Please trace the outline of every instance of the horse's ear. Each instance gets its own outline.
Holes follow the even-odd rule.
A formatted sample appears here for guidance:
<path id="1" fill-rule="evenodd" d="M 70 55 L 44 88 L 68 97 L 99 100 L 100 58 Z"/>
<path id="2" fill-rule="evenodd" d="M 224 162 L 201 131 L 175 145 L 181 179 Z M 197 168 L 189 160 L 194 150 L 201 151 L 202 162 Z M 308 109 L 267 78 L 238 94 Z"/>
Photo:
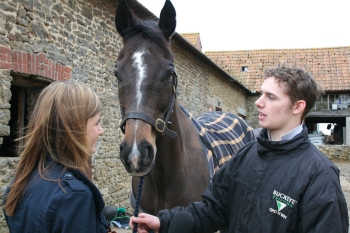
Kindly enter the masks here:
<path id="1" fill-rule="evenodd" d="M 130 10 L 128 4 L 127 6 L 126 0 L 122 0 L 118 5 L 118 6 L 116 10 L 115 21 L 116 28 L 119 34 L 123 37 L 125 36 L 125 30 L 133 26 L 134 26 L 134 18 Z"/>
<path id="2" fill-rule="evenodd" d="M 159 22 L 158 24 L 164 35 L 169 41 L 171 37 L 174 34 L 176 26 L 176 12 L 174 7 L 170 0 L 166 0 L 166 1 L 161 11 L 160 16 Z"/>

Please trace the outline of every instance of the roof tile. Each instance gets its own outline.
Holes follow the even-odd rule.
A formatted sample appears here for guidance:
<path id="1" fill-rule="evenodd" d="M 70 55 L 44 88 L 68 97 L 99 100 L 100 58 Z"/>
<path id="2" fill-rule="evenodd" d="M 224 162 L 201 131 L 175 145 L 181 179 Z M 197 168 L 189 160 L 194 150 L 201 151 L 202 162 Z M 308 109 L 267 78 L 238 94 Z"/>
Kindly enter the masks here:
<path id="1" fill-rule="evenodd" d="M 200 38 L 200 33 L 181 33 L 179 34 L 200 51 L 202 51 L 202 46 Z"/>

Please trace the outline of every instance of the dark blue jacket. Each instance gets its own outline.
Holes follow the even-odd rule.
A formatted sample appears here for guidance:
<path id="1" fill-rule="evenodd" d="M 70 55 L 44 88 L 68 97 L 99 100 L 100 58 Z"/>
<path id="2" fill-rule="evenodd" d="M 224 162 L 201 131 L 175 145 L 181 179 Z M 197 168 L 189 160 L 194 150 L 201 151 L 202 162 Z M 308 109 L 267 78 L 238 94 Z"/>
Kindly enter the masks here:
<path id="1" fill-rule="evenodd" d="M 54 181 L 45 180 L 40 177 L 37 170 L 33 172 L 23 197 L 16 208 L 14 217 L 5 215 L 6 221 L 11 232 L 16 233 L 72 233 L 76 232 L 93 233 L 106 233 L 107 229 L 107 221 L 102 213 L 104 206 L 104 202 L 100 192 L 92 182 L 87 177 L 77 170 L 63 172 L 64 168 L 61 164 L 57 164 L 50 168 L 45 177 Z M 56 181 L 60 178 L 60 184 Z M 9 187 L 5 194 L 9 191 Z"/>
<path id="2" fill-rule="evenodd" d="M 176 207 L 170 210 L 161 210 L 158 215 L 161 222 L 160 233 L 168 231 L 172 219 L 177 212 L 186 210 L 191 213 L 194 219 L 194 223 L 191 232 L 200 233 L 214 232 L 220 229 L 229 228 L 229 233 L 348 233 L 349 222 L 347 204 L 340 185 L 339 170 L 328 158 L 313 145 L 308 138 L 307 129 L 304 125 L 302 132 L 290 140 L 275 142 L 267 140 L 267 131 L 263 130 L 255 140 L 247 144 L 214 175 L 212 182 L 203 194 L 201 202 L 195 202 L 186 207 Z"/>

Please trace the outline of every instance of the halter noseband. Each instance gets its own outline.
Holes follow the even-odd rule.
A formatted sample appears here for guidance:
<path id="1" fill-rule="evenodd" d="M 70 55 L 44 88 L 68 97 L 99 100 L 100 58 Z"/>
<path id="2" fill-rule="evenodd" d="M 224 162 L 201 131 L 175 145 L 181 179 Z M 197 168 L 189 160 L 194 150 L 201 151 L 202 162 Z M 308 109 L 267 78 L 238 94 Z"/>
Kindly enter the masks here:
<path id="1" fill-rule="evenodd" d="M 163 120 L 159 118 L 158 119 L 154 119 L 151 117 L 141 112 L 130 112 L 124 115 L 122 108 L 121 109 L 121 113 L 123 118 L 120 124 L 120 128 L 125 135 L 125 126 L 126 120 L 131 119 L 139 119 L 144 121 L 155 127 L 156 130 L 163 135 L 165 134 L 171 138 L 175 138 L 177 137 L 177 133 L 173 131 L 166 127 L 174 106 L 176 98 L 177 80 L 177 74 L 174 70 L 173 77 L 173 92 L 172 97 L 169 108 Z"/>

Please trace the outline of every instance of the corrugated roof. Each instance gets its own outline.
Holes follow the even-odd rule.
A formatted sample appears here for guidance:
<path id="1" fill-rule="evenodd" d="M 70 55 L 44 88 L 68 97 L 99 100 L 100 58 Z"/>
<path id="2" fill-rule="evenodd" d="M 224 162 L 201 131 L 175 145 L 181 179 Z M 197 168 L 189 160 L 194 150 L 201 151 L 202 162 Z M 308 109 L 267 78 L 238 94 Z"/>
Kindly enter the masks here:
<path id="1" fill-rule="evenodd" d="M 322 86 L 327 91 L 346 91 L 350 90 L 350 46 L 346 47 L 321 48 L 299 49 L 280 49 L 252 50 L 230 51 L 208 51 L 204 54 L 230 74 L 230 75 L 252 91 L 259 91 L 263 81 L 261 77 L 264 70 L 282 64 L 290 66 L 303 68 L 312 74 L 312 75 Z M 243 71 L 245 66 L 247 71 Z"/>

